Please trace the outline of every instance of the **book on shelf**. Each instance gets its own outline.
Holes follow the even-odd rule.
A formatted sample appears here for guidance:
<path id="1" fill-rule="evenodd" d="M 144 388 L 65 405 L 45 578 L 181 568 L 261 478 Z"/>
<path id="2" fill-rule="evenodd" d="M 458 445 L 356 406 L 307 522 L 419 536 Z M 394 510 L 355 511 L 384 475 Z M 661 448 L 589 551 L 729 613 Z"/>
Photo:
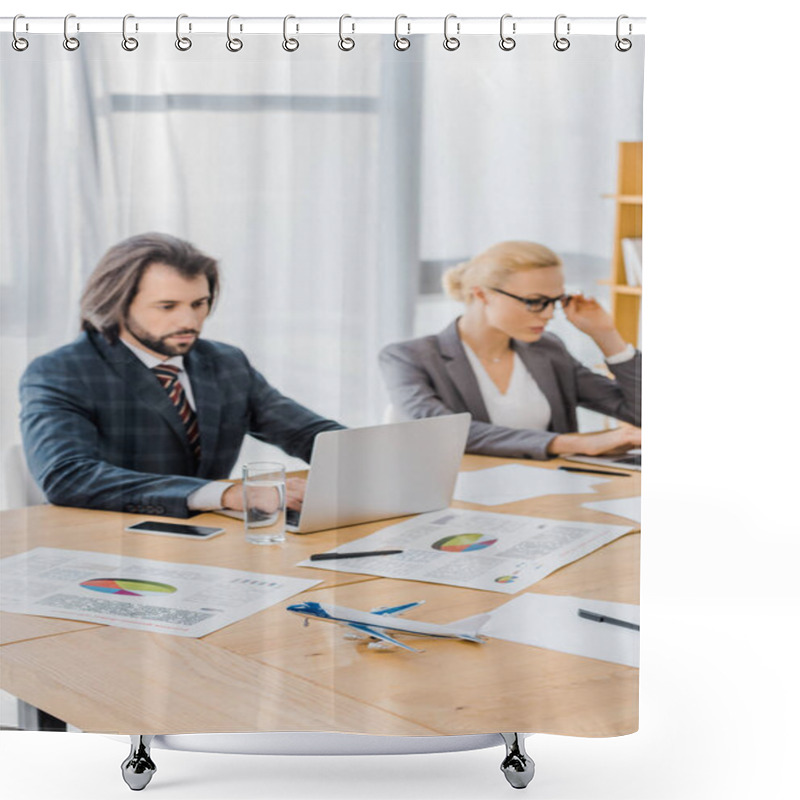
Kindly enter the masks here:
<path id="1" fill-rule="evenodd" d="M 623 238 L 621 242 L 623 258 L 625 269 L 627 282 L 629 286 L 641 286 L 642 282 L 642 240 L 640 236 L 635 238 Z"/>

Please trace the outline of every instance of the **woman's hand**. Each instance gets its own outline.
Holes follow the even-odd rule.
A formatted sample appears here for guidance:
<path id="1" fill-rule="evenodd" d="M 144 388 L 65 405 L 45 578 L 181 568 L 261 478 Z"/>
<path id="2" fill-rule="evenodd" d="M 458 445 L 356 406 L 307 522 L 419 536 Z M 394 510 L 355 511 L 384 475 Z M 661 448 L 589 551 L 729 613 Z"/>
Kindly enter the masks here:
<path id="1" fill-rule="evenodd" d="M 623 426 L 612 430 L 593 433 L 578 433 L 560 434 L 553 438 L 547 447 L 548 453 L 555 455 L 569 454 L 595 456 L 620 454 L 632 449 L 641 447 L 641 429 L 633 426 Z"/>
<path id="2" fill-rule="evenodd" d="M 615 329 L 613 318 L 593 297 L 585 297 L 582 293 L 572 294 L 564 310 L 567 319 L 580 330 L 591 336 L 596 332 L 606 332 Z"/>
<path id="3" fill-rule="evenodd" d="M 593 297 L 585 297 L 581 292 L 571 296 L 570 300 L 564 308 L 565 315 L 570 322 L 593 339 L 603 352 L 606 358 L 616 355 L 626 350 L 626 344 L 616 329 L 613 318 Z"/>

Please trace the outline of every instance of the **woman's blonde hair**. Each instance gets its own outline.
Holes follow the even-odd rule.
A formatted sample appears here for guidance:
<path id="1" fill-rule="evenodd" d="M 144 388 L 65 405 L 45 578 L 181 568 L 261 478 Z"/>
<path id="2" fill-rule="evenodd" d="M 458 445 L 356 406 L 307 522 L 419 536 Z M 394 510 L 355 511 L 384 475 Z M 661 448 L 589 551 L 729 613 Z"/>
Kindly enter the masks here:
<path id="1" fill-rule="evenodd" d="M 508 241 L 495 244 L 479 255 L 448 270 L 443 274 L 442 283 L 447 294 L 457 300 L 467 303 L 472 300 L 472 288 L 476 286 L 497 286 L 507 277 L 513 273 L 524 270 L 548 267 L 561 267 L 562 262 L 558 255 L 544 245 L 525 241 Z"/>

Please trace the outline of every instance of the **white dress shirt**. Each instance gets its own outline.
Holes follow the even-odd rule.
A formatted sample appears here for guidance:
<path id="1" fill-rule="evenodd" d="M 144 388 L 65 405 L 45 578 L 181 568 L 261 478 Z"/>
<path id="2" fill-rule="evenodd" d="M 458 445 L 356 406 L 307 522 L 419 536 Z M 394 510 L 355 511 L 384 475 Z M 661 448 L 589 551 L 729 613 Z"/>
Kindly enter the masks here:
<path id="1" fill-rule="evenodd" d="M 512 375 L 506 392 L 502 394 L 474 352 L 464 341 L 464 349 L 476 378 L 491 423 L 509 428 L 546 430 L 551 420 L 551 410 L 549 402 L 536 381 L 527 369 L 515 351 L 513 355 Z"/>
<path id="2" fill-rule="evenodd" d="M 184 368 L 182 355 L 173 356 L 166 359 L 160 358 L 124 340 L 119 340 L 132 351 L 145 365 L 149 370 L 157 366 L 170 365 L 179 368 L 178 379 L 184 390 L 188 403 L 196 413 L 196 407 L 189 376 Z M 195 511 L 213 510 L 222 508 L 222 495 L 231 484 L 221 481 L 211 481 L 190 494 L 187 499 L 188 508 Z"/>
<path id="3" fill-rule="evenodd" d="M 501 393 L 478 357 L 467 343 L 462 341 L 466 354 L 476 378 L 491 423 L 509 428 L 547 430 L 551 420 L 551 407 L 545 395 L 516 352 L 514 352 L 511 378 L 506 393 Z M 625 350 L 606 359 L 606 363 L 611 364 L 623 363 L 635 356 L 635 349 L 629 343 Z"/>

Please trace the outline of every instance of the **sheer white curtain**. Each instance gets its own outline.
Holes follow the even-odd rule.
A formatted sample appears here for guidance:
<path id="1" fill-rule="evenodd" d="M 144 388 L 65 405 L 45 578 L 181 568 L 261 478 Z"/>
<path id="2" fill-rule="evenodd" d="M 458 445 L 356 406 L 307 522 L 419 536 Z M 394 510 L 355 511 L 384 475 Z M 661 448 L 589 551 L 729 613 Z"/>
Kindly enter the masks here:
<path id="1" fill-rule="evenodd" d="M 147 35 L 136 52 L 123 52 L 118 35 L 94 35 L 90 46 L 68 54 L 56 36 L 37 41 L 36 58 L 3 58 L 3 322 L 3 447 L 16 440 L 16 395 L 17 380 L 30 359 L 72 339 L 77 334 L 79 296 L 86 278 L 107 246 L 133 234 L 153 230 L 179 235 L 221 260 L 222 298 L 203 335 L 239 345 L 276 387 L 319 412 L 353 426 L 379 421 L 384 402 L 376 355 L 381 344 L 401 338 L 410 328 L 416 284 L 418 214 L 416 209 L 421 61 L 394 51 L 389 37 L 361 37 L 354 53 L 339 52 L 335 37 L 304 38 L 300 50 L 287 55 L 273 37 L 253 37 L 239 54 L 228 53 L 221 37 L 198 37 L 189 52 L 177 52 L 172 35 Z"/>
<path id="2" fill-rule="evenodd" d="M 608 278 L 613 244 L 614 203 L 603 196 L 616 192 L 618 141 L 642 141 L 642 90 L 644 41 L 623 55 L 614 49 L 614 36 L 577 37 L 568 51 L 558 53 L 546 36 L 520 40 L 514 51 L 501 52 L 496 37 L 471 37 L 455 53 L 448 53 L 433 36 L 425 44 L 426 67 L 422 111 L 422 163 L 420 257 L 430 290 L 437 285 L 436 274 L 450 264 L 465 260 L 501 240 L 524 239 L 544 243 L 564 258 L 567 287 L 603 298 L 606 293 L 598 281 Z M 589 365 L 597 364 L 603 357 L 592 341 L 557 316 L 550 329 L 566 340 L 571 352 Z M 417 329 L 420 335 L 452 318 L 458 306 L 432 294 L 419 310 Z"/>
<path id="3" fill-rule="evenodd" d="M 222 36 L 197 36 L 190 51 L 177 52 L 172 34 L 148 34 L 134 53 L 123 52 L 118 34 L 93 34 L 90 45 L 66 53 L 58 36 L 37 38 L 35 52 L 3 51 L 0 82 L 2 193 L 0 204 L 2 279 L 2 448 L 18 440 L 16 385 L 29 359 L 71 340 L 77 332 L 79 295 L 86 278 L 107 246 L 133 234 L 156 229 L 184 237 L 221 260 L 222 299 L 204 334 L 240 346 L 276 387 L 321 413 L 353 425 L 379 422 L 386 400 L 375 357 L 383 343 L 439 330 L 458 311 L 437 289 L 441 270 L 505 238 L 543 241 L 564 256 L 569 287 L 596 293 L 596 279 L 606 277 L 612 242 L 613 204 L 601 196 L 615 190 L 617 141 L 641 139 L 641 64 L 643 45 L 623 55 L 614 50 L 613 37 L 583 37 L 566 53 L 555 52 L 548 37 L 525 38 L 511 53 L 499 50 L 496 36 L 470 36 L 455 53 L 443 50 L 439 36 L 414 37 L 410 51 L 396 52 L 392 36 L 359 36 L 353 52 L 340 52 L 335 35 L 304 37 L 297 53 L 285 54 L 275 36 L 249 37 L 241 53 L 228 53 Z M 586 364 L 600 361 L 590 341 L 556 319 L 554 328 Z"/>

